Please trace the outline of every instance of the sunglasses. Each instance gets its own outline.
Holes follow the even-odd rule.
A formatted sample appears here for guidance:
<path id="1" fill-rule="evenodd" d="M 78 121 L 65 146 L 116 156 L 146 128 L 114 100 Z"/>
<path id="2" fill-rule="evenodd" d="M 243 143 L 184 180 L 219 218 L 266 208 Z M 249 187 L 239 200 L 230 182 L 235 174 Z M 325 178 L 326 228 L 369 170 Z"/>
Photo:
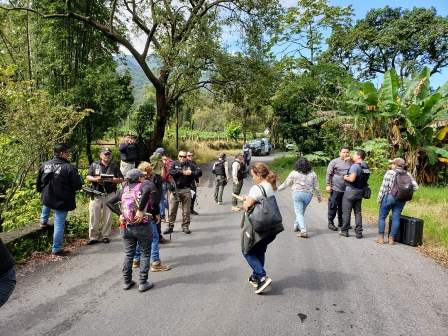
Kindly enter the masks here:
<path id="1" fill-rule="evenodd" d="M 113 154 L 111 153 L 106 152 L 106 153 L 103 154 L 109 156 Z"/>
<path id="2" fill-rule="evenodd" d="M 187 155 L 187 157 L 192 157 L 194 155 Z"/>
<path id="3" fill-rule="evenodd" d="M 180 156 L 180 155 L 177 157 L 182 158 L 186 158 L 186 156 Z"/>

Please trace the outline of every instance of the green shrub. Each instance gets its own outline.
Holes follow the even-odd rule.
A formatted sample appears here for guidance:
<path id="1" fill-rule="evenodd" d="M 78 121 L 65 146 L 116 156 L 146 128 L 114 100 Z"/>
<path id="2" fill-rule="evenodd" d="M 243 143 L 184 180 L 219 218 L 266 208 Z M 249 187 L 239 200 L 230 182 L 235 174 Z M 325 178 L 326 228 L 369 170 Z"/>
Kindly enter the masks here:
<path id="1" fill-rule="evenodd" d="M 370 168 L 375 169 L 386 169 L 389 165 L 388 161 L 390 157 L 391 147 L 387 139 L 379 138 L 369 140 L 363 143 L 360 147 L 366 151 L 366 160 Z"/>

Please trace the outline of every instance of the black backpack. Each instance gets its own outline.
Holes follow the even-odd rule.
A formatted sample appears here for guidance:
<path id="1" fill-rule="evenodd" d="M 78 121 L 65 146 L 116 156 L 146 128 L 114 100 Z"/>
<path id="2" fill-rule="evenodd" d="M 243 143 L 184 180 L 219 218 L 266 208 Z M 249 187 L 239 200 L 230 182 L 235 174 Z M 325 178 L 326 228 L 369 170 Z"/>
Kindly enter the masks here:
<path id="1" fill-rule="evenodd" d="M 402 201 L 409 201 L 412 199 L 414 190 L 412 183 L 412 178 L 408 175 L 406 171 L 397 171 L 396 174 L 395 179 L 392 186 L 390 194 L 396 199 Z"/>

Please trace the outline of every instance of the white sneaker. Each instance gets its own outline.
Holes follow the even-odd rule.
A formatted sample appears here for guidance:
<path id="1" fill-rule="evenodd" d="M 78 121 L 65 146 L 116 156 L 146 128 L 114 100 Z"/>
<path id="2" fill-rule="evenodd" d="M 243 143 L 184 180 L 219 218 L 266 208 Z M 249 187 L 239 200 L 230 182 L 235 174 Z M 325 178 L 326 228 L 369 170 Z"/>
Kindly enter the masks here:
<path id="1" fill-rule="evenodd" d="M 272 279 L 268 277 L 265 277 L 259 280 L 258 285 L 255 291 L 256 294 L 260 294 L 272 283 Z"/>

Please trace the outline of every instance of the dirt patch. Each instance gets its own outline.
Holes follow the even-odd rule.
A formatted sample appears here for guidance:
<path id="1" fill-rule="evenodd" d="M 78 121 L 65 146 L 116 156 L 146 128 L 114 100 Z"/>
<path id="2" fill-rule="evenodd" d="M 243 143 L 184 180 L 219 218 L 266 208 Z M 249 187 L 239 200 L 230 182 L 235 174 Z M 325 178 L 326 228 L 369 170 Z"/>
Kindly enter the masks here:
<path id="1" fill-rule="evenodd" d="M 441 247 L 435 247 L 422 245 L 422 246 L 417 247 L 417 250 L 423 254 L 433 259 L 438 263 L 443 266 L 448 268 L 448 251 L 445 249 Z"/>

